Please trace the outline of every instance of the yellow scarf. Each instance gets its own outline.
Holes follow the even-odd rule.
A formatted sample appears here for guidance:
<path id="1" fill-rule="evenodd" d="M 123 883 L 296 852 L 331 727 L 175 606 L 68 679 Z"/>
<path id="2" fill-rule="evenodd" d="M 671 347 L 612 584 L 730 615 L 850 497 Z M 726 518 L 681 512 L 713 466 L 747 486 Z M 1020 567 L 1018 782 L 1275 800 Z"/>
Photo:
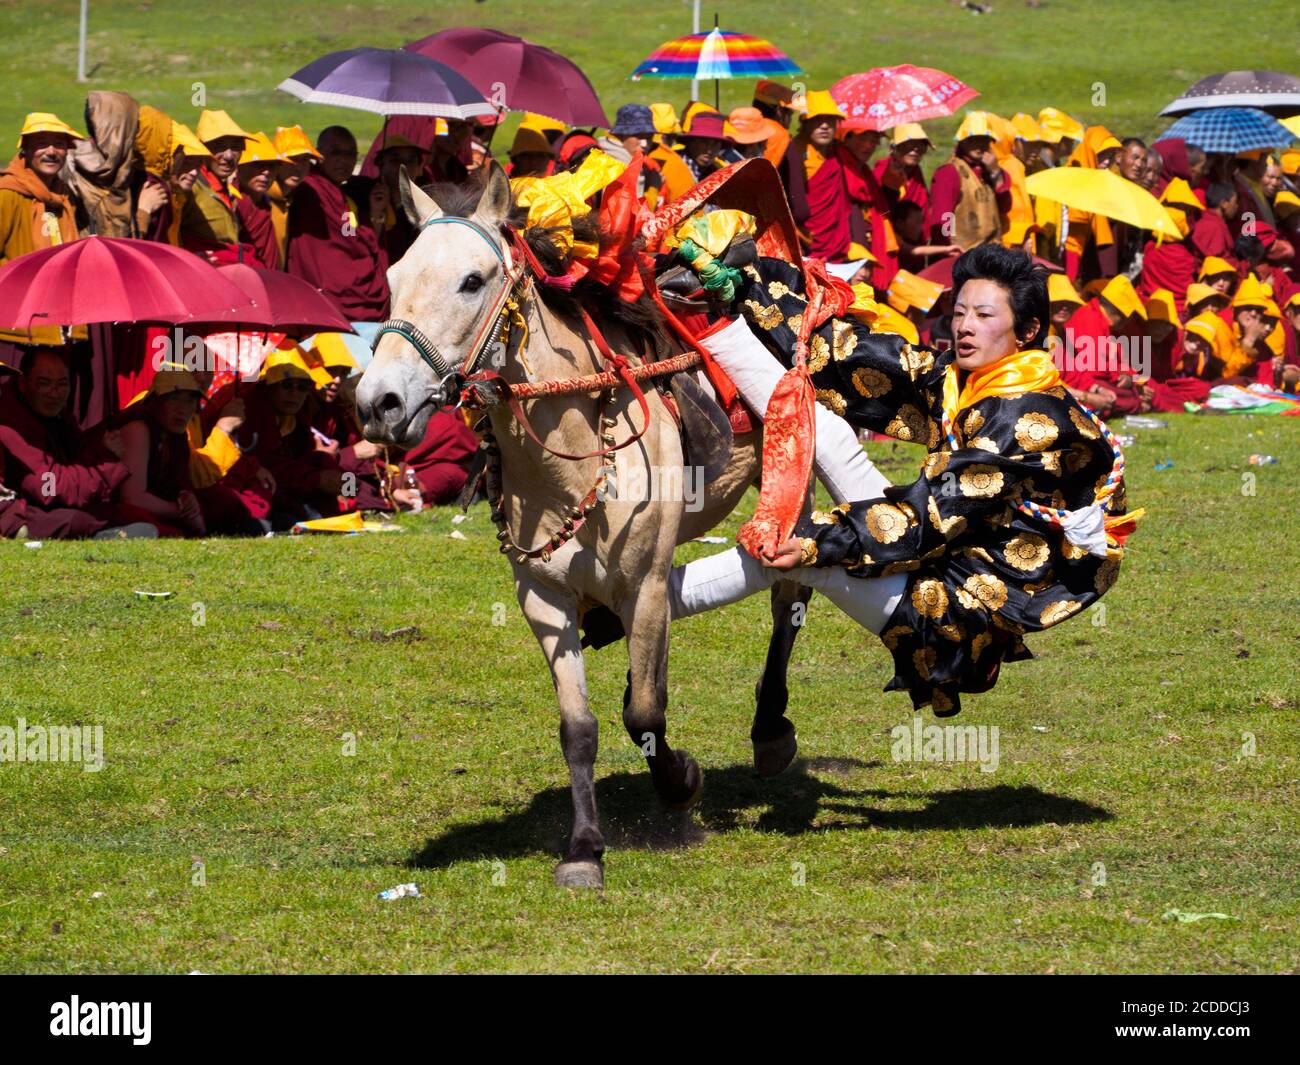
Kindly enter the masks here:
<path id="1" fill-rule="evenodd" d="M 948 367 L 943 386 L 943 406 L 950 422 L 963 410 L 991 396 L 1015 395 L 1031 391 L 1044 391 L 1062 382 L 1051 355 L 1039 348 L 1017 352 L 968 373 L 964 385 L 958 386 L 958 368 L 954 362 Z"/>

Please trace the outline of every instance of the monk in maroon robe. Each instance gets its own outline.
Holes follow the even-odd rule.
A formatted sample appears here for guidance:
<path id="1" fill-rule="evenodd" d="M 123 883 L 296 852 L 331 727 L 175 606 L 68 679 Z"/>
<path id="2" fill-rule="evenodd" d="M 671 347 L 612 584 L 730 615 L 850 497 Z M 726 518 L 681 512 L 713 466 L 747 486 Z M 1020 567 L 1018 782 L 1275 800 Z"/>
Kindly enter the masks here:
<path id="1" fill-rule="evenodd" d="M 98 445 L 87 442 L 68 410 L 71 383 L 68 368 L 60 352 L 33 348 L 25 357 L 22 379 L 8 381 L 0 400 L 0 466 L 3 470 L 0 497 L 0 535 L 14 537 L 24 526 L 32 539 L 87 538 L 112 525 L 134 520 L 139 516 L 114 513 L 115 496 L 130 472 L 121 460 L 122 442 L 116 434 L 107 434 Z"/>
<path id="2" fill-rule="evenodd" d="M 1236 191 L 1229 184 L 1214 184 L 1206 191 L 1206 209 L 1192 228 L 1188 239 L 1193 251 L 1201 259 L 1216 256 L 1234 264 L 1236 260 L 1233 253 L 1234 239 L 1227 220 L 1236 217 L 1238 202 Z"/>
<path id="3" fill-rule="evenodd" d="M 425 505 L 449 503 L 455 500 L 465 486 L 469 462 L 478 447 L 478 439 L 457 413 L 439 410 L 433 414 L 421 441 L 405 455 L 405 466 L 414 470 L 419 483 L 422 500 Z"/>
<path id="4" fill-rule="evenodd" d="M 323 156 L 295 193 L 289 216 L 289 272 L 303 278 L 334 301 L 351 322 L 378 322 L 388 317 L 390 296 L 387 280 L 388 258 L 371 225 L 369 204 L 360 207 L 346 195 L 343 186 L 350 176 L 357 159 L 357 144 L 351 133 L 342 127 L 329 127 L 321 133 L 317 146 Z"/>

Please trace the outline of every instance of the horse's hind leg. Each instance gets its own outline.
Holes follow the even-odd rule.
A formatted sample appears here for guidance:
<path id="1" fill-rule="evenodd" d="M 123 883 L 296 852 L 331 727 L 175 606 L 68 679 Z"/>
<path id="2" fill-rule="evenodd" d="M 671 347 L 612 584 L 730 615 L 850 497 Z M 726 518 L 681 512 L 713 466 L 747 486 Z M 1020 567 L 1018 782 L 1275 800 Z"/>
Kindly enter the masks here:
<path id="1" fill-rule="evenodd" d="M 623 721 L 633 743 L 642 749 L 656 790 L 663 802 L 673 809 L 688 809 L 697 802 L 702 789 L 703 775 L 697 763 L 684 751 L 671 749 L 666 740 L 666 719 L 669 610 L 667 589 L 662 583 L 655 585 L 645 582 L 639 587 L 636 599 L 624 612 L 629 658 L 628 684 L 624 697 Z"/>
<path id="2" fill-rule="evenodd" d="M 594 766 L 598 745 L 598 721 L 589 709 L 583 658 L 579 644 L 576 603 L 564 594 L 516 571 L 516 591 L 523 612 L 550 666 L 561 715 L 560 737 L 564 756 L 569 767 L 574 817 L 564 858 L 555 868 L 555 883 L 561 887 L 603 888 L 604 841 L 599 826 L 594 790 Z"/>
<path id="3" fill-rule="evenodd" d="M 786 580 L 773 585 L 771 596 L 773 627 L 763 673 L 756 687 L 756 708 L 751 731 L 755 772 L 762 777 L 775 776 L 788 767 L 798 751 L 794 726 L 785 715 L 788 703 L 787 671 L 795 640 L 804 620 L 812 591 Z"/>

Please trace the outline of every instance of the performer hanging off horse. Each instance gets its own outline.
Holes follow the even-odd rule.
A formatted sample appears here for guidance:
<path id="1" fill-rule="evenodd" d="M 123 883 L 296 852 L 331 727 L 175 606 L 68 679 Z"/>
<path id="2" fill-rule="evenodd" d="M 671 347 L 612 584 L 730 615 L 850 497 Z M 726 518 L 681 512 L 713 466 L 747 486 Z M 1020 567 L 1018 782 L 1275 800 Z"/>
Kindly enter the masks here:
<path id="1" fill-rule="evenodd" d="M 636 163 L 614 177 L 599 160 L 562 182 L 521 189 L 529 220 L 518 218 L 504 173 L 493 167 L 477 205 L 438 201 L 402 178 L 402 200 L 420 235 L 390 274 L 394 308 L 356 395 L 367 438 L 397 445 L 418 439 L 431 410 L 458 402 L 482 408 L 489 495 L 522 609 L 549 663 L 561 711 L 561 743 L 571 776 L 575 823 L 555 881 L 568 886 L 602 886 L 604 845 L 594 806 L 597 723 L 587 704 L 580 621 L 597 644 L 626 633 L 630 661 L 623 719 L 665 803 L 686 808 L 698 800 L 703 776 L 694 759 L 666 742 L 668 622 L 773 586 L 774 628 L 751 735 L 760 775 L 784 770 L 798 749 L 786 712 L 786 668 L 796 632 L 789 608 L 814 587 L 890 647 L 897 672 L 885 690 L 908 689 L 915 705 L 956 714 L 960 693 L 988 691 L 1005 662 L 1030 656 L 1022 637 L 1080 612 L 1112 585 L 1136 514 L 1125 514 L 1122 453 L 1103 423 L 1071 398 L 1041 345 L 1049 319 L 1045 279 L 1024 255 L 989 245 L 965 254 L 954 268 L 956 350 L 937 354 L 871 328 L 874 303 L 802 257 L 780 184 L 770 164 L 758 158 L 729 167 L 649 218 L 636 196 Z M 622 499 L 606 488 L 689 462 L 705 466 L 705 506 L 688 514 L 680 501 Z M 761 499 L 736 548 L 674 569 L 671 551 L 728 515 L 760 471 Z M 890 486 L 859 445 L 855 429 L 869 429 L 928 448 L 920 476 L 911 486 Z M 813 469 L 837 504 L 828 512 L 806 511 Z M 585 205 L 601 188 L 599 214 Z"/>

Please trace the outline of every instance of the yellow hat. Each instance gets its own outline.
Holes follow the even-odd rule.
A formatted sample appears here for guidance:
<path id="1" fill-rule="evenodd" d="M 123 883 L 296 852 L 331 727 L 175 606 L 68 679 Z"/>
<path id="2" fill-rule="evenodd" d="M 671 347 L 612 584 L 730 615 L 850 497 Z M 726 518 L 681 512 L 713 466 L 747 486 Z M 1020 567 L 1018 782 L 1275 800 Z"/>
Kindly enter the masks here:
<path id="1" fill-rule="evenodd" d="M 1272 302 L 1273 291 L 1271 286 L 1261 282 L 1254 273 L 1250 273 L 1242 281 L 1232 299 L 1231 304 L 1234 308 L 1243 307 L 1265 307 Z"/>
<path id="2" fill-rule="evenodd" d="M 349 349 L 341 334 L 336 332 L 318 333 L 312 340 L 309 352 L 317 356 L 321 365 L 327 368 L 334 367 L 347 367 L 354 370 L 361 368 Z"/>
<path id="3" fill-rule="evenodd" d="M 1281 152 L 1280 163 L 1283 173 L 1289 176 L 1300 173 L 1300 149 L 1292 148 Z"/>
<path id="4" fill-rule="evenodd" d="M 980 110 L 973 110 L 967 112 L 954 136 L 954 141 L 959 142 L 970 137 L 985 136 L 992 138 L 997 137 L 988 112 Z"/>
<path id="5" fill-rule="evenodd" d="M 148 104 L 140 106 L 138 114 L 139 118 L 134 140 L 134 147 L 137 157 L 146 171 L 160 178 L 166 178 L 171 172 L 175 146 L 173 140 L 173 119 L 158 109 Z"/>
<path id="6" fill-rule="evenodd" d="M 933 144 L 920 123 L 902 123 L 892 128 L 892 145 L 898 145 L 913 140 L 924 141 L 929 144 Z"/>
<path id="7" fill-rule="evenodd" d="M 1189 284 L 1185 294 L 1185 304 L 1189 307 L 1194 306 L 1207 298 L 1223 295 L 1204 282 L 1198 281 Z"/>
<path id="8" fill-rule="evenodd" d="M 199 140 L 207 144 L 223 137 L 234 136 L 249 140 L 253 135 L 244 130 L 223 110 L 211 110 L 205 109 L 201 113 L 197 126 L 197 135 Z"/>
<path id="9" fill-rule="evenodd" d="M 943 285 L 920 277 L 906 270 L 899 270 L 891 281 L 887 291 L 887 299 L 890 306 L 901 313 L 905 313 L 911 308 L 916 308 L 924 313 L 929 311 L 944 291 Z"/>
<path id="10" fill-rule="evenodd" d="M 270 353 L 263 364 L 259 378 L 266 383 L 273 384 L 290 377 L 305 379 L 319 382 L 301 348 L 293 341 L 286 341 L 283 345 Z"/>
<path id="11" fill-rule="evenodd" d="M 173 120 L 172 133 L 173 154 L 178 150 L 183 151 L 184 155 L 198 158 L 211 157 L 212 153 L 197 137 L 189 127 Z"/>
<path id="12" fill-rule="evenodd" d="M 677 134 L 681 132 L 681 128 L 674 106 L 669 103 L 652 103 L 650 107 L 653 123 L 658 134 L 663 135 Z"/>
<path id="13" fill-rule="evenodd" d="M 149 394 L 163 396 L 179 392 L 195 392 L 201 396 L 206 390 L 191 370 L 163 368 L 157 371 L 148 389 Z"/>
<path id="14" fill-rule="evenodd" d="M 517 130 L 509 152 L 513 156 L 529 153 L 540 153 L 553 156 L 553 146 L 542 131 L 521 125 Z"/>
<path id="15" fill-rule="evenodd" d="M 850 242 L 845 255 L 847 261 L 866 260 L 868 263 L 877 264 L 879 261 L 868 248 L 857 242 Z"/>
<path id="16" fill-rule="evenodd" d="M 1279 221 L 1285 221 L 1300 208 L 1300 197 L 1286 189 L 1281 189 L 1275 196 L 1273 204 L 1273 210 Z"/>
<path id="17" fill-rule="evenodd" d="M 1113 135 L 1108 134 L 1096 145 L 1096 153 L 1099 157 L 1103 152 L 1110 150 L 1117 150 L 1122 148 L 1122 142 Z"/>
<path id="18" fill-rule="evenodd" d="M 1064 273 L 1055 272 L 1048 275 L 1048 295 L 1050 303 L 1063 302 L 1068 302 L 1080 305 L 1084 302 L 1069 279 Z"/>
<path id="19" fill-rule="evenodd" d="M 565 124 L 559 121 L 537 113 L 526 112 L 519 128 L 527 128 L 545 134 L 549 132 L 563 133 L 566 129 Z"/>
<path id="20" fill-rule="evenodd" d="M 1283 305 L 1283 309 L 1288 309 L 1294 305 L 1300 306 L 1300 289 L 1297 289 L 1292 292 Z"/>
<path id="21" fill-rule="evenodd" d="M 259 131 L 251 136 L 245 142 L 244 148 L 239 160 L 239 165 L 257 162 L 273 162 L 280 161 L 281 157 L 277 151 L 275 145 L 266 134 Z"/>
<path id="22" fill-rule="evenodd" d="M 1100 295 L 1125 315 L 1135 315 L 1145 320 L 1147 316 L 1146 307 L 1138 296 L 1130 280 L 1125 275 L 1117 275 L 1109 280 L 1101 290 Z"/>
<path id="23" fill-rule="evenodd" d="M 23 138 L 29 135 L 40 133 L 61 133 L 74 140 L 85 139 L 84 135 L 78 132 L 51 113 L 45 112 L 34 112 L 27 115 L 23 124 L 18 141 L 18 147 L 21 148 Z"/>
<path id="24" fill-rule="evenodd" d="M 1032 142 L 1039 141 L 1044 141 L 1048 139 L 1044 131 L 1033 117 L 1023 112 L 1013 116 L 1010 122 L 1015 135 L 1018 139 Z"/>
<path id="25" fill-rule="evenodd" d="M 1038 117 L 1038 124 L 1044 135 L 1044 140 L 1053 143 L 1059 143 L 1062 139 L 1081 140 L 1085 127 L 1065 112 L 1053 107 L 1046 107 L 1040 110 Z"/>
<path id="26" fill-rule="evenodd" d="M 1207 312 L 1190 319 L 1184 326 L 1185 331 L 1201 338 L 1209 344 L 1213 354 L 1221 358 L 1226 345 L 1231 345 L 1231 331 L 1224 321 L 1217 313 Z"/>
<path id="27" fill-rule="evenodd" d="M 309 138 L 300 125 L 295 125 L 290 127 L 277 127 L 274 139 L 274 143 L 276 150 L 282 158 L 288 160 L 299 156 L 308 155 L 318 159 L 322 158 L 321 154 L 312 144 Z"/>
<path id="28" fill-rule="evenodd" d="M 1147 321 L 1164 321 L 1174 325 L 1178 324 L 1179 320 L 1173 293 L 1163 288 L 1157 288 L 1147 299 L 1145 305 Z"/>
<path id="29" fill-rule="evenodd" d="M 1176 176 L 1168 184 L 1160 197 L 1160 202 L 1177 207 L 1198 210 L 1202 210 L 1203 206 L 1192 190 L 1187 181 Z"/>
<path id="30" fill-rule="evenodd" d="M 1236 158 L 1241 160 L 1256 161 L 1270 155 L 1273 149 L 1265 147 L 1242 151 L 1237 153 Z"/>
<path id="31" fill-rule="evenodd" d="M 1274 356 L 1280 356 L 1284 354 L 1285 348 L 1285 334 L 1290 325 L 1284 326 L 1279 319 L 1265 341 L 1266 345 Z M 1280 314 L 1274 305 L 1273 310 L 1266 313 L 1276 313 L 1280 319 Z"/>
<path id="32" fill-rule="evenodd" d="M 703 114 L 722 114 L 717 108 L 700 101 L 690 101 L 682 114 L 681 123 L 682 131 L 688 134 L 696 116 Z"/>
<path id="33" fill-rule="evenodd" d="M 875 316 L 872 325 L 872 332 L 887 333 L 900 335 L 913 344 L 919 343 L 919 333 L 914 323 L 904 315 L 899 313 L 891 307 L 884 304 L 877 303 L 875 307 Z"/>
<path id="34" fill-rule="evenodd" d="M 1226 273 L 1236 274 L 1236 269 L 1224 259 L 1216 256 L 1207 256 L 1203 262 L 1198 274 L 1198 280 L 1202 280 L 1208 277 Z"/>
<path id="35" fill-rule="evenodd" d="M 812 90 L 804 93 L 801 99 L 796 101 L 802 105 L 798 108 L 806 121 L 819 117 L 833 117 L 841 119 L 846 117 L 828 90 Z"/>

